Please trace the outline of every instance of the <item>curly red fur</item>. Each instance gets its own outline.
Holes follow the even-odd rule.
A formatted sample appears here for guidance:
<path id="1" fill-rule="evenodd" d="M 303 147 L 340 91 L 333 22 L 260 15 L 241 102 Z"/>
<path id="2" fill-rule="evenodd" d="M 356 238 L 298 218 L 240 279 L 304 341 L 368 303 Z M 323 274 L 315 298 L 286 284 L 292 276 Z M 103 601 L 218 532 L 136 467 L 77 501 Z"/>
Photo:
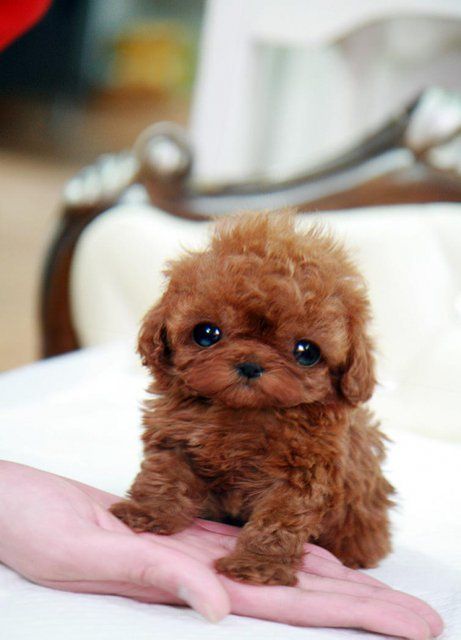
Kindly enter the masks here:
<path id="1" fill-rule="evenodd" d="M 111 511 L 135 530 L 169 534 L 184 529 L 198 516 L 214 519 L 236 518 L 244 523 L 234 552 L 216 562 L 217 570 L 236 579 L 256 583 L 295 585 L 305 541 L 318 542 L 351 567 L 373 567 L 390 549 L 388 510 L 393 490 L 380 471 L 384 453 L 384 437 L 363 403 L 371 397 L 375 383 L 372 343 L 367 333 L 370 313 L 364 280 L 341 246 L 317 226 L 297 233 L 292 216 L 283 214 L 246 214 L 218 225 L 208 250 L 189 254 L 171 264 L 168 271 L 169 284 L 159 303 L 146 315 L 139 336 L 139 352 L 154 378 L 149 391 L 156 396 L 144 405 L 144 461 L 126 500 L 115 505 Z M 222 328 L 222 339 L 209 348 L 199 347 L 192 338 L 192 327 L 207 320 Z M 303 338 L 318 344 L 323 357 L 312 367 L 301 366 L 293 356 L 293 346 Z M 243 361 L 257 362 L 265 370 L 259 378 L 244 380 L 235 367 Z"/>

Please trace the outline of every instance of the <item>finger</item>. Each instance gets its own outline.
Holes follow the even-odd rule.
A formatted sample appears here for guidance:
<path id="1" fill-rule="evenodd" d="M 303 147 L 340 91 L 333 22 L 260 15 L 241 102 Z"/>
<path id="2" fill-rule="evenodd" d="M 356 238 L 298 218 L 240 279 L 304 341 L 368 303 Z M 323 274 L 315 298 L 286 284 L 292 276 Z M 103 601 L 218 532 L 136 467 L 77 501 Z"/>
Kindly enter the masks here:
<path id="1" fill-rule="evenodd" d="M 199 519 L 196 519 L 194 524 L 197 528 L 215 533 L 223 537 L 221 540 L 223 546 L 225 546 L 231 550 L 235 547 L 235 542 L 231 539 L 238 536 L 241 531 L 241 528 L 217 522 Z M 311 553 L 337 563 L 341 564 L 341 561 L 335 557 L 332 553 L 315 544 L 308 543 L 304 545 L 305 553 Z M 226 541 L 225 537 L 229 538 Z"/>
<path id="2" fill-rule="evenodd" d="M 224 523 L 201 519 L 197 518 L 194 522 L 194 524 L 203 529 L 216 533 L 223 535 L 231 536 L 235 537 L 238 536 L 242 528 L 234 526 L 225 524 Z"/>
<path id="3" fill-rule="evenodd" d="M 146 587 L 154 587 L 175 595 L 211 621 L 217 621 L 229 613 L 229 600 L 223 585 L 212 569 L 195 559 L 177 550 L 153 544 L 138 536 L 115 532 L 96 532 L 81 539 L 82 549 L 78 557 L 83 559 L 76 578 L 80 579 L 131 583 Z"/>
<path id="4" fill-rule="evenodd" d="M 230 596 L 233 613 L 301 626 L 361 628 L 373 632 L 406 638 L 412 640 L 428 640 L 430 633 L 429 625 L 421 616 L 400 605 L 364 596 L 359 597 L 346 594 L 308 591 L 286 587 L 266 587 L 240 584 L 222 577 Z"/>
<path id="5" fill-rule="evenodd" d="M 359 597 L 368 597 L 396 604 L 411 610 L 425 619 L 429 626 L 432 634 L 435 636 L 439 635 L 443 629 L 443 622 L 439 615 L 426 603 L 420 599 L 400 591 L 389 589 L 384 589 L 367 584 L 334 579 L 300 573 L 298 586 L 303 589 L 308 590 L 336 593 L 343 593 Z"/>
<path id="6" fill-rule="evenodd" d="M 331 561 L 325 558 L 309 553 L 303 559 L 301 571 L 329 578 L 333 578 L 341 580 L 348 580 L 348 581 L 368 584 L 385 589 L 389 589 L 390 587 L 377 579 L 356 570 L 350 569 L 339 563 Z"/>
<path id="7" fill-rule="evenodd" d="M 224 545 L 220 544 L 211 534 L 209 539 L 206 536 L 204 531 L 199 539 L 194 533 L 186 531 L 175 534 L 171 536 L 163 536 L 147 533 L 136 534 L 147 541 L 158 546 L 162 546 L 166 549 L 173 549 L 183 553 L 211 567 L 214 560 L 227 554 L 227 546 L 223 548 Z"/>
<path id="8" fill-rule="evenodd" d="M 308 543 L 304 545 L 304 549 L 306 553 L 311 553 L 337 563 L 342 564 L 340 560 L 330 552 L 323 548 L 314 544 Z"/>
<path id="9" fill-rule="evenodd" d="M 237 542 L 237 537 L 233 535 L 229 535 L 221 533 L 220 523 L 210 523 L 217 526 L 210 529 L 201 526 L 197 523 L 195 523 L 183 531 L 168 537 L 151 534 L 141 534 L 162 544 L 183 550 L 187 553 L 191 553 L 195 556 L 199 555 L 203 560 L 207 557 L 218 558 L 223 555 L 223 549 L 228 552 L 232 552 Z M 313 544 L 305 544 L 306 553 L 311 553 L 325 559 L 341 565 L 341 562 L 329 552 Z"/>
<path id="10" fill-rule="evenodd" d="M 199 523 L 195 522 L 192 526 L 180 533 L 179 535 L 187 537 L 190 541 L 194 541 L 199 544 L 204 540 L 220 548 L 221 554 L 225 548 L 225 550 L 232 551 L 237 543 L 238 535 L 229 534 L 224 530 L 215 530 L 203 527 Z M 237 533 L 239 534 L 241 530 L 235 527 L 230 527 L 233 529 L 237 529 Z M 214 524 L 221 524 L 219 523 L 211 523 Z M 222 526 L 227 527 L 227 524 Z"/>
<path id="11" fill-rule="evenodd" d="M 369 584 L 383 588 L 390 588 L 385 583 L 377 579 L 346 567 L 332 554 L 328 551 L 317 545 L 306 543 L 304 547 L 306 554 L 303 559 L 301 570 L 327 577 L 329 577 L 356 582 Z M 234 549 L 236 540 L 234 536 L 242 530 L 236 527 L 215 522 L 197 519 L 193 526 L 204 531 L 209 531 L 219 535 L 219 543 L 229 551 Z"/>
<path id="12" fill-rule="evenodd" d="M 355 579 L 362 574 L 339 565 L 346 571 L 340 573 L 345 577 L 341 579 L 326 578 L 319 575 L 314 575 L 299 571 L 299 587 L 308 590 L 342 593 L 358 596 L 376 597 L 408 608 L 425 618 L 429 625 L 432 633 L 436 635 L 440 633 L 443 627 L 443 623 L 437 613 L 428 605 L 419 599 L 401 592 L 363 581 L 349 580 L 352 575 Z M 222 556 L 222 546 L 216 543 L 216 539 L 222 536 L 203 530 L 199 530 L 200 537 L 197 537 L 196 530 L 194 526 L 172 537 L 158 536 L 152 536 L 152 534 L 142 534 L 159 539 L 162 543 L 192 555 L 211 566 L 213 560 Z M 230 544 L 235 547 L 236 538 L 228 538 Z M 337 561 L 333 571 L 338 572 Z"/>
<path id="13" fill-rule="evenodd" d="M 389 588 L 385 588 L 363 580 L 362 574 L 344 567 L 339 562 L 339 567 L 343 570 L 340 575 L 345 575 L 342 579 L 327 578 L 302 572 L 298 574 L 300 588 L 317 591 L 322 591 L 351 594 L 349 595 L 374 597 L 398 604 L 412 610 L 426 620 L 430 627 L 432 633 L 436 635 L 442 632 L 443 624 L 438 614 L 422 601 L 410 595 Z M 188 553 L 192 553 L 203 561 L 211 564 L 212 560 L 221 556 L 222 552 L 222 546 L 216 544 L 216 539 L 222 536 L 200 529 L 200 537 L 197 537 L 194 526 L 170 538 L 160 537 L 164 542 Z M 235 538 L 227 537 L 233 549 L 236 542 Z M 338 562 L 335 558 L 335 566 L 333 570 L 338 574 Z M 310 544 L 314 551 L 323 550 Z M 331 566 L 327 565 L 331 571 Z M 349 580 L 353 577 L 354 581 Z"/>

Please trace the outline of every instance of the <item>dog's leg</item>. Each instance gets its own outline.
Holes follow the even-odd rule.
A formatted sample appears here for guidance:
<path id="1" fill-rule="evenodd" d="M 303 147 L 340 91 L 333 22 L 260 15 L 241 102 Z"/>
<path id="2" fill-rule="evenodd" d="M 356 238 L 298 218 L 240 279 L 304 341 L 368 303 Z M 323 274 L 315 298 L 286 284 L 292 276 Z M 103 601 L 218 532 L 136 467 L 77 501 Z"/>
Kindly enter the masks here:
<path id="1" fill-rule="evenodd" d="M 330 513 L 331 521 L 324 529 L 316 542 L 330 551 L 350 568 L 372 568 L 391 551 L 391 543 L 389 510 L 394 504 L 394 489 L 381 472 L 380 466 L 384 455 L 384 437 L 370 420 L 371 416 L 366 411 L 355 414 L 355 421 L 352 425 L 350 454 L 348 458 L 349 470 L 345 472 L 348 480 L 344 485 L 344 503 L 335 516 L 334 511 Z"/>
<path id="2" fill-rule="evenodd" d="M 390 525 L 388 514 L 389 500 L 382 500 L 381 508 L 377 508 L 378 500 L 373 505 L 355 504 L 349 504 L 344 521 L 340 525 L 334 526 L 320 536 L 316 542 L 331 552 L 347 566 L 351 568 L 370 568 L 376 566 L 380 560 L 390 552 L 391 548 Z"/>
<path id="3" fill-rule="evenodd" d="M 136 532 L 150 532 L 167 535 L 184 529 L 192 523 L 193 519 L 199 515 L 207 496 L 207 490 L 205 484 L 194 474 L 184 457 L 178 452 L 170 450 L 151 451 L 142 464 L 141 469 L 129 492 L 129 498 L 115 504 L 110 508 L 111 512 Z"/>
<path id="4" fill-rule="evenodd" d="M 239 535 L 235 549 L 231 554 L 216 561 L 217 571 L 237 580 L 257 584 L 295 585 L 297 581 L 296 573 L 302 562 L 304 542 L 318 534 L 322 513 L 320 496 L 313 497 L 294 490 L 288 484 L 281 484 L 267 492 L 255 506 L 251 516 Z"/>

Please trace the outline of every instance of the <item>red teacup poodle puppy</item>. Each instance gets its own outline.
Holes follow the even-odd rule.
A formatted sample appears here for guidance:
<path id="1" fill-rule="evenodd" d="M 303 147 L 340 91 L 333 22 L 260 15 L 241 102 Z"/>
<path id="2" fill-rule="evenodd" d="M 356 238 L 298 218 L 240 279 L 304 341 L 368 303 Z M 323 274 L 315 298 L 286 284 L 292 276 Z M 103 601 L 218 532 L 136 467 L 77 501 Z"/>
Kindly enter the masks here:
<path id="1" fill-rule="evenodd" d="M 237 580 L 257 583 L 294 585 L 306 542 L 310 540 L 329 550 L 350 567 L 373 567 L 390 549 L 388 510 L 393 490 L 381 472 L 384 439 L 363 403 L 371 397 L 375 383 L 372 344 L 367 332 L 370 313 L 364 281 L 345 252 L 331 237 L 315 227 L 296 233 L 292 216 L 281 213 L 274 215 L 247 214 L 219 224 L 207 251 L 189 254 L 170 264 L 168 286 L 162 298 L 146 316 L 140 332 L 139 350 L 154 379 L 149 391 L 156 396 L 144 406 L 144 461 L 126 500 L 113 505 L 112 512 L 136 532 L 147 531 L 168 535 L 188 527 L 197 516 L 217 520 L 234 519 L 244 524 L 233 552 L 215 563 L 217 570 Z"/>

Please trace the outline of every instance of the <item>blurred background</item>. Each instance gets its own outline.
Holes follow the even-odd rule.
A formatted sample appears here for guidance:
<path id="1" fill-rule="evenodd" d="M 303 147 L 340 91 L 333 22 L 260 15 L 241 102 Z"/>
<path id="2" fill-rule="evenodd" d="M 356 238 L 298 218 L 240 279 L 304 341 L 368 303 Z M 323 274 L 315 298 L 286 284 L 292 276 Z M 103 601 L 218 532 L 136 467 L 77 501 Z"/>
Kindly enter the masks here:
<path id="1" fill-rule="evenodd" d="M 138 134 L 149 124 L 166 119 L 183 124 L 187 122 L 195 72 L 200 33 L 205 5 L 205 0 L 55 0 L 45 15 L 35 26 L 0 53 L 0 298 L 0 369 L 5 370 L 31 361 L 38 357 L 40 348 L 38 330 L 38 294 L 46 252 L 56 228 L 62 189 L 66 181 L 83 165 L 90 163 L 101 154 L 131 147 Z M 28 2 L 18 1 L 22 12 L 31 11 Z M 13 11 L 13 3 L 6 2 L 4 11 Z"/>
<path id="2" fill-rule="evenodd" d="M 203 185 L 254 180 L 277 181 L 310 172 L 323 163 L 332 161 L 397 115 L 427 87 L 437 86 L 456 95 L 461 89 L 461 4 L 460 0 L 145 0 L 54 0 L 42 18 L 0 52 L 0 370 L 5 370 L 29 362 L 41 356 L 37 309 L 45 257 L 60 216 L 61 191 L 69 178 L 100 155 L 131 148 L 140 131 L 152 123 L 165 120 L 187 127 L 195 153 L 194 178 Z M 14 5 L 27 15 L 28 1 L 0 0 L 0 9 L 6 17 Z M 442 168 L 453 175 L 458 171 L 459 152 L 451 155 Z M 429 134 L 423 118 L 413 137 Z M 459 118 L 458 102 L 447 110 Z"/>

